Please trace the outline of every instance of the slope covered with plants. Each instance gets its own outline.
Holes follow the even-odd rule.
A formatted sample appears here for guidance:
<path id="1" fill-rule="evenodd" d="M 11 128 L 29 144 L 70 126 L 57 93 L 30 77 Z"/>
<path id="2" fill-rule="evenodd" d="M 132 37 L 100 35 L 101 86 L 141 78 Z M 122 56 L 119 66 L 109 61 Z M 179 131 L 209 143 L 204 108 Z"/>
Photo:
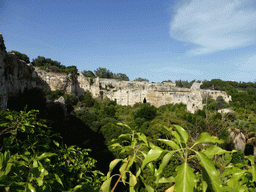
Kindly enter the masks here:
<path id="1" fill-rule="evenodd" d="M 43 191 L 103 191 L 208 191 L 255 191 L 256 183 L 256 169 L 253 148 L 255 144 L 256 109 L 255 105 L 256 93 L 256 83 L 252 83 L 225 81 L 215 79 L 210 81 L 203 81 L 201 88 L 226 91 L 233 99 L 228 105 L 220 96 L 216 101 L 210 98 L 203 98 L 204 108 L 194 114 L 187 112 L 184 104 L 168 104 L 157 108 L 147 103 L 138 103 L 133 106 L 121 106 L 106 98 L 93 98 L 90 92 L 78 98 L 73 95 L 66 94 L 59 90 L 54 91 L 34 89 L 28 90 L 16 97 L 9 99 L 8 106 L 10 110 L 0 114 L 0 191 L 22 191 L 26 190 Z M 229 135 L 231 131 L 239 131 L 243 133 L 247 142 L 244 153 L 234 150 L 234 144 Z M 57 104 L 46 105 L 46 99 L 54 100 L 61 96 L 65 97 L 69 115 L 65 117 L 63 108 Z M 100 68 L 101 75 L 126 80 L 127 76 L 114 74 L 104 68 Z M 180 87 L 190 87 L 195 82 L 177 81 Z M 229 108 L 235 111 L 225 114 L 218 113 L 218 109 Z M 84 76 L 95 77 L 94 72 L 84 71 Z M 52 68 L 44 64 L 43 68 Z M 20 54 L 20 57 L 27 59 L 24 55 Z M 55 61 L 51 65 L 58 65 Z M 47 62 L 42 57 L 42 62 Z M 71 116 L 70 111 L 75 111 Z M 74 74 L 78 72 L 74 70 Z"/>

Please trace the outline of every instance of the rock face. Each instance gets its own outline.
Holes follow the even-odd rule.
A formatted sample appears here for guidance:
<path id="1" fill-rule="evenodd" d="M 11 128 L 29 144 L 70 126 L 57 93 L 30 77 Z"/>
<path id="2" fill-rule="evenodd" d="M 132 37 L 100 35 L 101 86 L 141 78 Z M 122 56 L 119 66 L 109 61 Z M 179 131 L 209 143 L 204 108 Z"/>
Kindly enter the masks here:
<path id="1" fill-rule="evenodd" d="M 122 105 L 133 105 L 139 102 L 147 102 L 157 107 L 167 104 L 177 104 L 182 103 L 187 105 L 187 110 L 192 113 L 199 109 L 203 109 L 202 97 L 209 96 L 215 99 L 219 96 L 222 96 L 225 101 L 228 102 L 232 99 L 225 92 L 212 90 L 201 90 L 200 87 L 201 83 L 194 82 L 194 83 L 190 89 L 186 88 L 180 88 L 175 86 L 175 83 L 170 82 L 156 83 L 132 81 L 122 81 L 110 79 L 98 78 L 92 79 L 84 76 L 82 73 L 78 72 L 76 76 L 72 78 L 71 74 L 47 72 L 38 67 L 33 67 L 31 63 L 28 64 L 18 59 L 16 55 L 11 53 L 6 52 L 6 50 L 2 36 L 0 33 L 0 109 L 5 111 L 7 107 L 8 97 L 19 92 L 23 92 L 25 88 L 31 89 L 36 87 L 42 89 L 49 89 L 53 91 L 59 89 L 69 94 L 73 94 L 78 97 L 82 95 L 87 91 L 91 92 L 93 97 L 107 97 L 111 100 L 116 100 L 117 104 Z"/>
<path id="2" fill-rule="evenodd" d="M 191 112 L 191 113 L 195 113 L 195 111 L 199 110 L 197 109 L 201 109 L 202 110 L 203 108 L 202 99 L 203 101 L 200 90 L 200 86 L 202 85 L 202 81 L 201 83 L 194 82 L 190 89 L 189 100 L 188 98 L 187 106 L 187 110 Z"/>
<path id="3" fill-rule="evenodd" d="M 28 65 L 23 61 L 18 59 L 16 55 L 13 53 L 6 52 L 6 50 L 3 38 L 1 33 L 0 35 L 0 110 L 1 108 L 4 112 L 5 111 L 7 107 L 8 97 L 19 92 L 23 92 L 25 88 L 31 89 L 32 87 L 36 87 L 36 82 L 32 75 L 33 67 Z"/>
<path id="4" fill-rule="evenodd" d="M 218 113 L 231 113 L 236 112 L 228 108 L 224 108 L 226 109 L 220 109 L 219 108 Z"/>

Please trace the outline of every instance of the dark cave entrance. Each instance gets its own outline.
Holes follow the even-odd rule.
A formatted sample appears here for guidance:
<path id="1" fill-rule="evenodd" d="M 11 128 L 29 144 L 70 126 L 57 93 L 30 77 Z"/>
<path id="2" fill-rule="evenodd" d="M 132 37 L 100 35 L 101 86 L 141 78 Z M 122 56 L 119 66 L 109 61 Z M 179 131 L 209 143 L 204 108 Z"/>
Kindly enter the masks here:
<path id="1" fill-rule="evenodd" d="M 143 103 L 144 103 L 148 102 L 146 100 L 146 98 L 144 98 Z"/>

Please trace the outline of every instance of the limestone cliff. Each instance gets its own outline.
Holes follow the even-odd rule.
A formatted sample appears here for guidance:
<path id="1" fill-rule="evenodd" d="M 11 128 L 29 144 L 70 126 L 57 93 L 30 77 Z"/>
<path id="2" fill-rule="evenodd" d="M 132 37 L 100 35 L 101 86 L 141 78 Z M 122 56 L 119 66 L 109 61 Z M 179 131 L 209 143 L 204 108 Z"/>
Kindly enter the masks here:
<path id="1" fill-rule="evenodd" d="M 9 96 L 19 92 L 23 92 L 25 88 L 29 89 L 36 86 L 36 84 L 35 80 L 32 76 L 33 67 L 32 66 L 27 64 L 23 61 L 18 59 L 16 55 L 13 53 L 6 52 L 6 50 L 3 38 L 1 33 L 0 35 L 0 108 L 4 111 L 6 110 L 7 106 L 8 98 Z"/>
<path id="2" fill-rule="evenodd" d="M 98 78 L 92 79 L 84 76 L 82 73 L 78 72 L 76 76 L 72 78 L 71 74 L 47 72 L 38 67 L 33 67 L 32 64 L 28 64 L 21 60 L 19 60 L 15 54 L 6 52 L 6 50 L 2 36 L 0 33 L 0 109 L 5 111 L 7 107 L 8 97 L 14 94 L 21 92 L 26 88 L 30 89 L 35 87 L 43 89 L 49 89 L 53 91 L 59 89 L 69 94 L 73 93 L 77 97 L 83 95 L 86 91 L 90 91 L 94 97 L 107 97 L 112 100 L 116 100 L 118 105 L 133 105 L 136 103 L 145 101 L 157 107 L 167 104 L 183 103 L 187 105 L 187 110 L 192 113 L 199 109 L 203 109 L 202 98 L 204 96 L 210 96 L 214 99 L 221 95 L 227 103 L 232 99 L 223 91 L 201 90 L 200 87 L 201 83 L 195 82 L 190 89 L 186 88 L 180 88 L 175 86 L 175 83 L 169 82 L 158 83 L 129 81 L 122 81 L 111 79 Z"/>

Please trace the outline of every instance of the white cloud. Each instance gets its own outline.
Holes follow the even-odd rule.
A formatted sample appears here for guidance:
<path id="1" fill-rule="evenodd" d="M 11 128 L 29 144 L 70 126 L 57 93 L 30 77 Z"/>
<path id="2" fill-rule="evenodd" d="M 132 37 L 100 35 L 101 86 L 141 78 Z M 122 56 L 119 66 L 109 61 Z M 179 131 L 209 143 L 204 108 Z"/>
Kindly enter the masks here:
<path id="1" fill-rule="evenodd" d="M 189 42 L 198 45 L 199 47 L 190 51 L 189 54 L 195 55 L 212 53 L 217 51 L 233 49 L 246 46 L 255 43 L 256 38 L 255 34 L 256 26 L 256 13 L 255 9 L 251 9 L 250 1 L 244 0 L 191 0 L 191 2 L 182 6 L 177 8 L 176 13 L 171 23 L 170 34 L 173 38 L 186 42 Z"/>

